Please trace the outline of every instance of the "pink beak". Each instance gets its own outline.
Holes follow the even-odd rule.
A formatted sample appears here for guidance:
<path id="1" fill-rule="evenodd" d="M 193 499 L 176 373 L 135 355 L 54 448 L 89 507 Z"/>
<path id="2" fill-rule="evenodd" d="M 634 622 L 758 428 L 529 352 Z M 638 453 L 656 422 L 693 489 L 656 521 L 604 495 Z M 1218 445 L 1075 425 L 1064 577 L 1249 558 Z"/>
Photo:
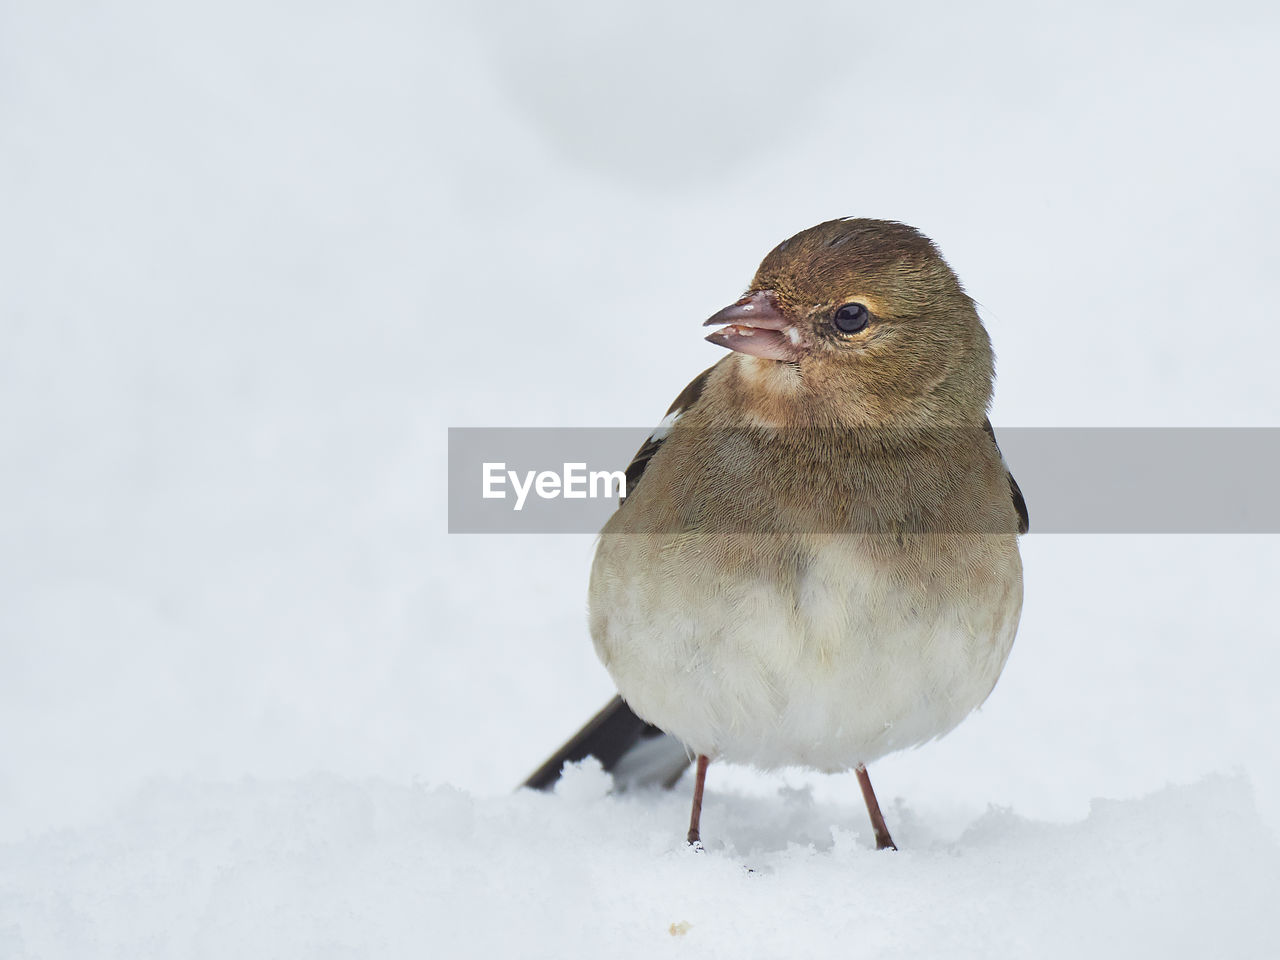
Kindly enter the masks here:
<path id="1" fill-rule="evenodd" d="M 734 304 L 721 310 L 705 321 L 704 326 L 725 325 L 720 329 L 704 338 L 712 343 L 753 356 L 780 361 L 795 361 L 804 353 L 799 329 L 782 314 L 773 291 L 756 291 L 745 296 Z"/>

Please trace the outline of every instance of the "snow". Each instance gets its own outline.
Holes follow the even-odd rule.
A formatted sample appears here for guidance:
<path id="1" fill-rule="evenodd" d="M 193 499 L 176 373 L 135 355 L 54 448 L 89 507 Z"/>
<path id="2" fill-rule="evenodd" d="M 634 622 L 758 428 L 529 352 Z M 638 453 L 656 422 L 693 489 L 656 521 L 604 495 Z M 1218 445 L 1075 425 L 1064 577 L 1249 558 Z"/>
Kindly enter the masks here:
<path id="1" fill-rule="evenodd" d="M 689 789 L 611 796 L 600 772 L 581 768 L 551 797 L 511 789 L 613 693 L 584 630 L 590 537 L 447 536 L 444 434 L 448 426 L 652 425 L 687 381 L 717 358 L 699 323 L 738 296 L 762 254 L 791 232 L 840 214 L 902 218 L 933 236 L 979 303 L 998 352 L 995 425 L 1268 425 L 1280 422 L 1274 292 L 1277 144 L 1276 9 L 1246 2 L 1176 10 L 1163 5 L 791 5 L 785 18 L 764 7 L 664 2 L 617 10 L 573 0 L 548 5 L 353 3 L 51 5 L 12 0 L 0 16 L 0 957 L 635 955 L 1075 955 L 1264 956 L 1276 938 L 1280 636 L 1274 597 L 1280 538 L 1256 536 L 1026 537 L 1026 606 L 1009 667 L 986 707 L 942 741 L 879 762 L 870 770 L 901 852 L 875 854 L 853 778 L 711 766 L 701 855 L 682 849 Z"/>
<path id="2" fill-rule="evenodd" d="M 456 788 L 315 776 L 285 783 L 180 781 L 151 785 L 111 818 L 91 829 L 56 832 L 5 850 L 0 862 L 0 955 L 162 957 L 285 956 L 331 957 L 654 956 L 741 956 L 894 957 L 1268 956 L 1280 931 L 1273 909 L 1280 854 L 1260 820 L 1244 780 L 1216 777 L 1130 801 L 1096 801 L 1086 819 L 1063 825 L 1032 821 L 993 807 L 953 838 L 944 838 L 904 806 L 895 810 L 902 852 L 882 853 L 868 847 L 869 830 L 851 806 L 819 803 L 806 789 L 784 789 L 774 796 L 712 795 L 703 820 L 723 836 L 700 854 L 673 842 L 672 824 L 684 815 L 684 796 L 646 792 L 609 796 L 609 775 L 585 765 L 572 771 L 556 794 L 477 797 Z"/>

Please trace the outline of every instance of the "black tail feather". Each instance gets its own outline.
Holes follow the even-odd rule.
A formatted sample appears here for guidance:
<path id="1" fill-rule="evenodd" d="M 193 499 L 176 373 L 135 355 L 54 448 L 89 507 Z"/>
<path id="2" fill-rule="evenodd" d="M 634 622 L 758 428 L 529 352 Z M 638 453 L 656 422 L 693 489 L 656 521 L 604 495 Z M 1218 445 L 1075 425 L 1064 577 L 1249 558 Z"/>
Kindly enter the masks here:
<path id="1" fill-rule="evenodd" d="M 565 764 L 594 755 L 606 770 L 614 774 L 620 786 L 660 785 L 669 787 L 674 784 L 690 761 L 688 753 L 679 742 L 637 716 L 620 697 L 615 697 L 529 777 L 522 786 L 540 790 L 550 790 L 559 779 Z"/>

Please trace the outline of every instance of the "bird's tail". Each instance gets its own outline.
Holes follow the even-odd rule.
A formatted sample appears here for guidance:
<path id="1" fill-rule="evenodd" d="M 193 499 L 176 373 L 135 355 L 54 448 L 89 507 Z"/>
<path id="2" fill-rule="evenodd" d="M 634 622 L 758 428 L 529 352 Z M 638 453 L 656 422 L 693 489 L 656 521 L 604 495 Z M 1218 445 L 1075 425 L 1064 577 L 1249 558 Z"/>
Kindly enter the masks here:
<path id="1" fill-rule="evenodd" d="M 616 696 L 529 777 L 522 786 L 543 790 L 551 789 L 560 777 L 564 764 L 595 756 L 613 776 L 618 789 L 640 786 L 672 787 L 692 760 L 689 753 L 679 741 L 638 717 L 620 697 Z"/>

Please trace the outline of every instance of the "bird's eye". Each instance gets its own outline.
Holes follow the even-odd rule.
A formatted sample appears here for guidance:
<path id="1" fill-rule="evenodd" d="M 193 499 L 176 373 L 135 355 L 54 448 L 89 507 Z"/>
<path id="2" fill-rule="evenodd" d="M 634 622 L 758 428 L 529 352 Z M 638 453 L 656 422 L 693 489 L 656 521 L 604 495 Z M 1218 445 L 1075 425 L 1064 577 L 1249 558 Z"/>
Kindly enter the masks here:
<path id="1" fill-rule="evenodd" d="M 857 333 L 866 327 L 869 319 L 867 308 L 862 304 L 854 302 L 843 305 L 835 313 L 833 319 L 834 326 L 841 332 L 847 334 Z"/>

